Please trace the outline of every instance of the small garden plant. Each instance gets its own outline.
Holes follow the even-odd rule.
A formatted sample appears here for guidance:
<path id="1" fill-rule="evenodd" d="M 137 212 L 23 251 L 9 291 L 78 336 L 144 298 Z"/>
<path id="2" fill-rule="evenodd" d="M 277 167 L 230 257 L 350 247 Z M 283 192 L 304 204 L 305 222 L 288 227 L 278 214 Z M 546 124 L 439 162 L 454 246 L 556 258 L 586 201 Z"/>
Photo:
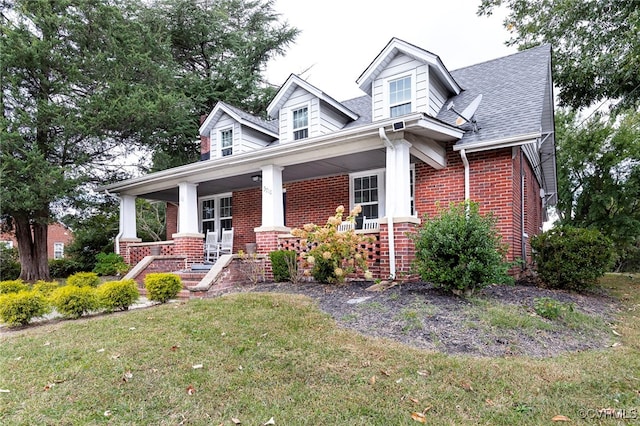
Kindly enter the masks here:
<path id="1" fill-rule="evenodd" d="M 15 279 L 17 280 L 12 280 L 0 281 L 0 294 L 16 293 L 20 291 L 28 290 L 29 286 L 23 281 L 19 279 Z"/>
<path id="2" fill-rule="evenodd" d="M 22 325 L 28 324 L 33 318 L 40 317 L 50 312 L 50 307 L 45 296 L 41 293 L 35 290 L 23 290 L 19 291 L 0 295 L 0 320 L 5 323 L 11 326 Z"/>
<path id="3" fill-rule="evenodd" d="M 497 220 L 490 214 L 481 216 L 477 202 L 451 204 L 448 209 L 440 209 L 438 216 L 432 219 L 426 219 L 425 223 L 414 237 L 416 258 L 414 268 L 424 281 L 431 282 L 435 286 L 457 294 L 469 294 L 492 283 L 512 283 L 513 279 L 507 274 L 512 264 L 506 261 L 507 245 L 502 243 L 500 235 L 495 226 Z"/>
<path id="4" fill-rule="evenodd" d="M 240 250 L 238 252 L 239 264 L 240 270 L 244 275 L 252 284 L 256 284 L 265 280 L 265 266 L 263 258 L 255 253 L 250 254 Z"/>
<path id="5" fill-rule="evenodd" d="M 547 297 L 534 298 L 534 310 L 538 315 L 542 317 L 550 320 L 554 320 L 559 318 L 563 316 L 567 312 L 573 312 L 574 309 L 573 304 L 568 303 L 564 303 L 552 298 Z"/>
<path id="6" fill-rule="evenodd" d="M 68 285 L 80 287 L 89 287 L 96 288 L 100 283 L 100 279 L 96 273 L 92 272 L 78 272 L 68 277 L 67 282 Z"/>
<path id="7" fill-rule="evenodd" d="M 99 300 L 97 294 L 96 289 L 90 286 L 79 287 L 75 285 L 65 285 L 54 290 L 50 297 L 51 303 L 59 313 L 66 317 L 73 318 L 78 318 L 85 314 L 98 310 L 100 306 Z"/>
<path id="8" fill-rule="evenodd" d="M 272 268 L 275 283 L 276 282 L 283 282 L 292 280 L 290 268 L 290 265 L 294 264 L 297 265 L 297 252 L 290 250 L 276 250 L 269 253 L 269 256 Z M 298 274 L 294 274 L 294 276 Z"/>
<path id="9" fill-rule="evenodd" d="M 115 253 L 98 253 L 96 256 L 96 265 L 92 271 L 100 276 L 119 276 L 128 271 L 129 267 L 121 256 Z"/>
<path id="10" fill-rule="evenodd" d="M 178 275 L 169 273 L 150 273 L 144 277 L 144 284 L 147 291 L 147 298 L 152 301 L 156 301 L 161 303 L 165 303 L 171 299 L 176 297 L 182 288 L 182 283 Z"/>
<path id="11" fill-rule="evenodd" d="M 359 270 L 364 274 L 365 279 L 371 279 L 371 273 L 367 270 L 366 257 L 360 250 L 360 245 L 364 242 L 368 241 L 370 237 L 359 235 L 352 229 L 345 231 L 338 231 L 338 226 L 345 220 L 355 223 L 355 218 L 361 211 L 359 204 L 352 210 L 347 218 L 343 220 L 344 206 L 340 205 L 336 209 L 336 214 L 328 218 L 326 225 L 320 226 L 312 223 L 304 225 L 303 229 L 297 228 L 292 230 L 292 235 L 301 239 L 301 244 L 308 244 L 311 248 L 306 255 L 305 259 L 306 273 L 313 276 L 320 283 L 343 283 L 346 276 Z"/>

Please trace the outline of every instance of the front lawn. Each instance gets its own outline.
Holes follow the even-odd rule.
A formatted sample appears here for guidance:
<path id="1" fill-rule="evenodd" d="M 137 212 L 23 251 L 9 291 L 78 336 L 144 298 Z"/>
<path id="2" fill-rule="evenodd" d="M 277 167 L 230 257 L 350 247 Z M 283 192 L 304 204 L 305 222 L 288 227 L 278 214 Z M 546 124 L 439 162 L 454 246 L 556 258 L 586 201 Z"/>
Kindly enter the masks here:
<path id="1" fill-rule="evenodd" d="M 112 315 L 53 323 L 0 334 L 0 424 L 22 425 L 149 424 L 233 425 L 237 420 L 246 425 L 261 425 L 273 418 L 276 425 L 413 425 L 425 421 L 429 424 L 551 424 L 555 415 L 567 416 L 573 424 L 617 424 L 613 412 L 597 410 L 615 409 L 628 418 L 622 424 L 636 422 L 640 415 L 640 278 L 610 275 L 601 280 L 621 301 L 621 316 L 615 328 L 616 343 L 609 348 L 540 359 L 523 357 L 482 358 L 446 355 L 413 348 L 388 340 L 370 338 L 339 327 L 306 296 L 247 293 L 207 300 L 176 303 Z"/>

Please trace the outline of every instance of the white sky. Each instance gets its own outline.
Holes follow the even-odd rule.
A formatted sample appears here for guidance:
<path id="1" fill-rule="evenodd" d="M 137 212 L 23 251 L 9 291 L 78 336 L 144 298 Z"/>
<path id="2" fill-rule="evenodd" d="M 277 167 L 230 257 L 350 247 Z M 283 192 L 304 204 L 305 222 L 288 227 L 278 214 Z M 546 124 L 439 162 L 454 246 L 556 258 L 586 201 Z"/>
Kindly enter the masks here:
<path id="1" fill-rule="evenodd" d="M 517 52 L 516 47 L 505 47 L 504 42 L 510 37 L 503 25 L 505 10 L 499 10 L 490 17 L 479 17 L 475 14 L 481 0 L 395 0 L 391 1 L 349 0 L 275 0 L 275 10 L 282 15 L 280 19 L 301 30 L 296 41 L 283 56 L 269 62 L 266 72 L 267 79 L 273 84 L 281 85 L 291 73 L 298 74 L 311 67 L 309 71 L 301 76 L 311 84 L 339 101 L 363 95 L 355 81 L 393 36 L 399 38 L 438 55 L 448 69 L 453 70 Z"/>

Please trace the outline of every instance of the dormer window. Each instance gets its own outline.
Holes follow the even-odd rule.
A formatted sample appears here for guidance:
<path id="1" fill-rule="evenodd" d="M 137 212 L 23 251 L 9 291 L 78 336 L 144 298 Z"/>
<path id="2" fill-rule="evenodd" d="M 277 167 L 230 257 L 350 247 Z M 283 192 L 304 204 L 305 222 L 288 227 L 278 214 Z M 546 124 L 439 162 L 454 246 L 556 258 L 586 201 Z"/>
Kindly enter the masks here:
<path id="1" fill-rule="evenodd" d="M 293 131 L 293 139 L 296 140 L 304 139 L 308 137 L 308 107 L 304 107 L 292 111 Z"/>
<path id="2" fill-rule="evenodd" d="M 388 81 L 389 95 L 390 118 L 396 117 L 411 113 L 412 111 L 412 79 L 410 74 L 401 78 Z"/>
<path id="3" fill-rule="evenodd" d="M 221 157 L 232 155 L 233 151 L 233 130 L 231 128 L 220 131 L 220 151 Z"/>

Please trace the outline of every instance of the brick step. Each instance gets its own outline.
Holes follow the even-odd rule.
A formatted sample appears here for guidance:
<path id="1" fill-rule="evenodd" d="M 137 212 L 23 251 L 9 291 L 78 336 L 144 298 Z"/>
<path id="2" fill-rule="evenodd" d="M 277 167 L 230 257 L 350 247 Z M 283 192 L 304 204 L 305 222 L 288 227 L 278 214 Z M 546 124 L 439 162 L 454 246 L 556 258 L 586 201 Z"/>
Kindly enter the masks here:
<path id="1" fill-rule="evenodd" d="M 191 295 L 190 291 L 183 287 L 183 290 L 179 291 L 178 296 L 177 294 L 177 299 L 182 300 L 186 300 L 190 299 Z M 138 290 L 141 297 L 145 297 L 147 296 L 147 292 L 145 288 L 143 287 L 138 287 Z"/>
<path id="2" fill-rule="evenodd" d="M 176 274 L 180 277 L 183 282 L 186 281 L 200 281 L 206 274 L 207 273 L 193 272 L 176 272 Z"/>

